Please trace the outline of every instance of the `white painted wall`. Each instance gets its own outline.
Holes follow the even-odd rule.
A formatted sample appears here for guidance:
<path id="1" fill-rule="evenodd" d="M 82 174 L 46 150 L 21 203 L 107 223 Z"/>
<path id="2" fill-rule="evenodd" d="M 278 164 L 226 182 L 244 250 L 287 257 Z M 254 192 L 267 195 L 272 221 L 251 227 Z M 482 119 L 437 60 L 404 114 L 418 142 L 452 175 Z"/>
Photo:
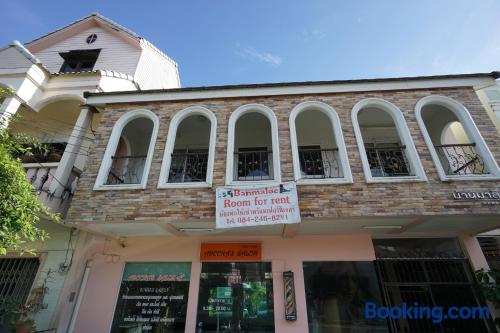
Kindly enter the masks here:
<path id="1" fill-rule="evenodd" d="M 55 44 L 47 48 L 34 53 L 49 70 L 51 72 L 59 72 L 64 60 L 58 53 L 73 50 L 101 49 L 98 59 L 93 69 L 110 70 L 128 74 L 134 76 L 141 52 L 140 48 L 135 47 L 102 28 L 96 26 L 85 30 L 61 42 Z M 92 44 L 87 44 L 86 39 L 89 35 L 95 33 L 99 38 Z"/>
<path id="2" fill-rule="evenodd" d="M 235 144 L 234 142 L 235 152 L 238 152 L 238 148 L 267 147 L 270 152 L 274 148 L 272 147 L 271 128 L 269 120 L 263 115 L 257 112 L 253 112 L 242 115 L 237 121 L 235 128 Z"/>
<path id="3" fill-rule="evenodd" d="M 500 134 L 500 84 L 498 80 L 497 80 L 496 84 L 487 87 L 482 89 L 476 90 L 477 95 L 482 104 L 499 132 Z"/>
<path id="4" fill-rule="evenodd" d="M 102 76 L 99 82 L 99 86 L 104 92 L 117 91 L 126 91 L 137 90 L 137 88 L 132 81 L 125 79 L 114 77 Z"/>
<path id="5" fill-rule="evenodd" d="M 328 116 L 318 110 L 306 110 L 298 115 L 295 122 L 296 123 L 297 141 L 298 146 L 320 145 L 322 149 L 331 149 L 337 147 L 333 133 L 331 122 Z"/>
<path id="6" fill-rule="evenodd" d="M 58 303 L 67 273 L 59 270 L 62 263 L 69 263 L 72 253 L 72 249 L 75 246 L 77 237 L 74 235 L 68 253 L 67 251 L 70 238 L 71 229 L 66 227 L 56 225 L 51 222 L 42 222 L 49 225 L 44 226 L 50 234 L 50 237 L 43 242 L 31 243 L 29 246 L 35 249 L 41 260 L 36 279 L 33 284 L 33 289 L 42 285 L 50 268 L 51 272 L 46 285 L 47 289 L 43 301 L 48 307 L 39 311 L 35 316 L 35 322 L 37 330 L 44 330 L 55 327 L 53 322 L 54 310 Z"/>
<path id="7" fill-rule="evenodd" d="M 210 142 L 210 135 L 211 125 L 210 120 L 203 116 L 198 115 L 194 115 L 187 118 L 182 121 L 179 125 L 177 129 L 175 141 L 174 150 L 179 149 L 195 149 L 204 148 L 208 149 Z"/>
<path id="8" fill-rule="evenodd" d="M 383 110 L 375 108 L 367 108 L 360 111 L 358 115 L 358 120 L 362 134 L 365 143 L 401 143 L 401 140 L 395 124 L 390 114 Z"/>
<path id="9" fill-rule="evenodd" d="M 67 142 L 80 112 L 79 101 L 73 100 L 63 100 L 48 105 L 38 112 L 30 110 L 25 107 L 21 107 L 17 113 L 20 117 L 16 122 L 12 123 L 10 127 L 13 132 L 23 133 L 28 134 L 36 138 L 45 143 L 54 142 Z"/>
<path id="10" fill-rule="evenodd" d="M 141 45 L 143 49 L 135 75 L 135 79 L 140 85 L 142 89 L 150 89 L 179 88 L 180 84 L 177 65 L 171 60 L 167 58 L 152 47 L 146 42 L 142 42 Z"/>
<path id="11" fill-rule="evenodd" d="M 443 144 L 442 139 L 443 131 L 447 125 L 458 120 L 454 113 L 446 108 L 442 106 L 438 105 L 428 105 L 423 108 L 422 113 L 422 117 L 423 119 L 430 137 L 434 145 L 439 145 Z"/>

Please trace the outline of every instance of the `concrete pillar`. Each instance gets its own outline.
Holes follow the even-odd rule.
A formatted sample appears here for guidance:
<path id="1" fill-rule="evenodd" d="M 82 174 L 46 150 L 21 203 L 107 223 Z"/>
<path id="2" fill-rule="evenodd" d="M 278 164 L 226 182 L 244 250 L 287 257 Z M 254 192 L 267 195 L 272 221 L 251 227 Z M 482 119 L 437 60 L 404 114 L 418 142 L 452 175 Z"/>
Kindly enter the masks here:
<path id="1" fill-rule="evenodd" d="M 82 106 L 79 116 L 73 129 L 62 157 L 59 163 L 59 165 L 54 175 L 55 180 L 50 184 L 50 193 L 57 197 L 61 196 L 65 187 L 68 187 L 72 184 L 68 184 L 71 174 L 71 173 L 84 139 L 91 125 L 92 117 L 94 111 L 88 106 Z"/>
<path id="2" fill-rule="evenodd" d="M 461 236 L 460 240 L 468 258 L 470 261 L 474 271 L 482 269 L 486 271 L 490 269 L 476 236 Z M 487 302 L 487 304 L 490 309 L 493 318 L 500 318 L 500 311 L 494 307 L 494 306 L 491 302 Z"/>
<path id="3" fill-rule="evenodd" d="M 477 239 L 475 236 L 464 235 L 459 238 L 466 253 L 466 255 L 469 259 L 474 270 L 475 271 L 481 269 L 489 270 L 489 266 L 484 255 Z"/>
<path id="4" fill-rule="evenodd" d="M 492 109 L 495 116 L 498 124 L 500 124 L 500 101 L 492 101 L 491 104 Z"/>
<path id="5" fill-rule="evenodd" d="M 10 98 L 6 98 L 0 106 L 0 127 L 4 128 L 8 126 L 10 117 L 16 113 L 21 105 L 21 103 L 17 98 L 13 97 L 8 97 Z"/>
<path id="6" fill-rule="evenodd" d="M 199 289 L 201 272 L 201 268 L 202 264 L 199 260 L 192 260 L 191 270 L 190 283 L 189 289 L 187 310 L 186 317 L 185 329 L 185 333 L 195 333 L 197 325 L 198 303 Z"/>

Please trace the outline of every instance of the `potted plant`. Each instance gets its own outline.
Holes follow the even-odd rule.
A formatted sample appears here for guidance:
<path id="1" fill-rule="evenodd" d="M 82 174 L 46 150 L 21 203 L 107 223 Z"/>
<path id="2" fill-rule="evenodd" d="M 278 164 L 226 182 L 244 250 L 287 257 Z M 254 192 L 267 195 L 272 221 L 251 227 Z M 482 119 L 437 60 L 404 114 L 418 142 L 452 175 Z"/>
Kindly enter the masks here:
<path id="1" fill-rule="evenodd" d="M 16 333 L 29 333 L 33 331 L 35 329 L 34 320 L 30 315 L 29 311 L 27 311 L 23 313 L 19 313 L 19 315 L 17 319 L 13 321 L 13 325 Z"/>
<path id="2" fill-rule="evenodd" d="M 13 329 L 12 322 L 16 319 L 17 313 L 20 307 L 20 301 L 12 297 L 4 297 L 0 302 L 0 333 L 11 333 Z"/>
<path id="3" fill-rule="evenodd" d="M 48 280 L 53 272 L 50 268 L 47 272 L 42 284 L 32 290 L 28 301 L 23 306 L 18 298 L 10 297 L 6 297 L 0 300 L 0 333 L 29 333 L 35 330 L 35 324 L 34 317 L 40 310 L 45 309 L 47 305 L 44 301 L 45 294 L 49 290 L 46 286 Z"/>

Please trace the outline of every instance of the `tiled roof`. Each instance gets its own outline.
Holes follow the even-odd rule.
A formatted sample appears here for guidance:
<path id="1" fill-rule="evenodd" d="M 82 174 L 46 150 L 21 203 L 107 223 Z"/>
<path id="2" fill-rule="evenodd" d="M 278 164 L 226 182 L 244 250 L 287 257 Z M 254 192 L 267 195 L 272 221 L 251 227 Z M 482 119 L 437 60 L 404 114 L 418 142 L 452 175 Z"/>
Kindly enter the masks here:
<path id="1" fill-rule="evenodd" d="M 139 90 L 139 86 L 138 83 L 134 81 L 134 79 L 131 75 L 118 72 L 114 71 L 104 70 L 91 70 L 93 71 L 89 71 L 67 72 L 60 72 L 52 73 L 51 76 L 60 76 L 81 75 L 92 75 L 97 74 L 102 76 L 118 78 L 124 79 L 132 82 Z"/>

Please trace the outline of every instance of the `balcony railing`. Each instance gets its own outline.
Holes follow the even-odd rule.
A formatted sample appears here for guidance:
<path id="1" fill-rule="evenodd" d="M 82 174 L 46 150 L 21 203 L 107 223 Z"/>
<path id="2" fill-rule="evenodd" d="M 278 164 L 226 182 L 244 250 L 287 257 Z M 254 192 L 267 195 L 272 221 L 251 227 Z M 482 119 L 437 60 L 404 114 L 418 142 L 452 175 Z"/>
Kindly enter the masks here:
<path id="1" fill-rule="evenodd" d="M 37 164 L 33 163 L 34 164 L 25 164 L 25 171 L 27 175 L 28 180 L 33 186 L 35 191 L 40 192 L 48 192 L 51 184 L 53 180 L 53 175 L 55 174 L 59 164 L 55 163 Z"/>
<path id="2" fill-rule="evenodd" d="M 234 180 L 243 181 L 251 181 L 268 180 L 273 179 L 270 173 L 269 161 L 272 159 L 272 152 L 265 150 L 246 150 L 235 153 L 235 161 L 237 161 L 237 173 Z"/>
<path id="3" fill-rule="evenodd" d="M 208 152 L 185 152 L 181 153 L 173 153 L 172 156 L 168 180 L 169 183 L 204 182 L 206 181 L 206 177 L 208 161 Z"/>
<path id="4" fill-rule="evenodd" d="M 41 201 L 55 212 L 59 213 L 64 217 L 68 209 L 80 175 L 79 171 L 74 168 L 66 184 L 61 184 L 58 180 L 54 178 L 60 163 L 26 163 L 28 164 L 23 164 L 28 180 L 33 186 Z M 56 181 L 63 189 L 61 195 L 54 195 L 50 190 L 51 184 Z"/>
<path id="5" fill-rule="evenodd" d="M 482 174 L 487 174 L 488 172 L 484 162 L 480 155 L 476 152 L 475 148 L 476 144 L 474 143 L 467 144 L 454 144 L 436 145 L 435 147 L 444 169 L 447 175 L 459 175 Z"/>
<path id="6" fill-rule="evenodd" d="M 309 148 L 299 148 L 299 159 L 302 178 L 310 178 L 314 179 L 323 178 L 339 178 L 343 177 L 337 148 L 331 149 Z"/>
<path id="7" fill-rule="evenodd" d="M 397 144 L 379 144 L 366 147 L 366 153 L 371 171 L 373 177 L 397 177 L 412 176 L 413 174 L 405 153 L 406 146 Z"/>
<path id="8" fill-rule="evenodd" d="M 112 165 L 108 174 L 106 185 L 138 184 L 141 183 L 144 167 L 146 159 L 146 155 L 139 155 L 135 156 L 112 156 Z"/>

